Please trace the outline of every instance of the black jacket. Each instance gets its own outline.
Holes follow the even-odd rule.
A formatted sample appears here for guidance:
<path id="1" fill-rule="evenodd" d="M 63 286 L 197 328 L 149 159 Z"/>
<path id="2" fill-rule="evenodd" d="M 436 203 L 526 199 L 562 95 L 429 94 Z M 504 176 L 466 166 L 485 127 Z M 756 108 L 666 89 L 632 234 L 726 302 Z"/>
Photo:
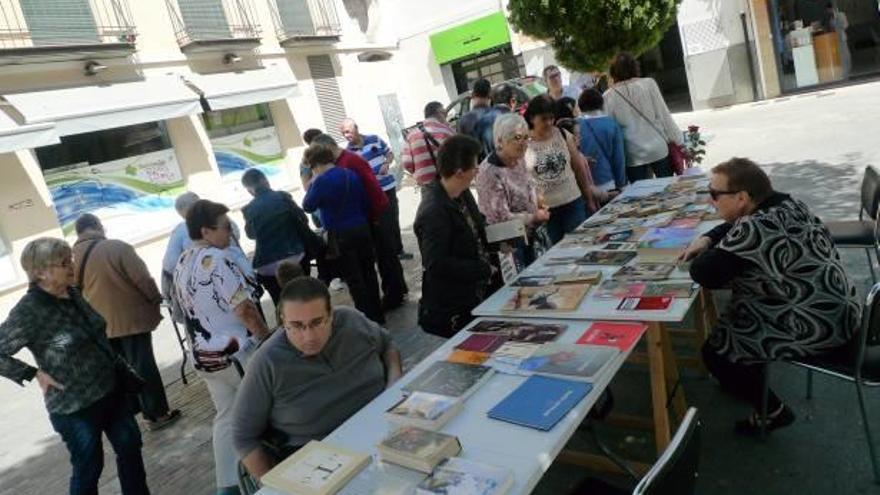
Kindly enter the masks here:
<path id="1" fill-rule="evenodd" d="M 289 193 L 270 189 L 260 189 L 256 195 L 242 210 L 245 221 L 245 232 L 248 237 L 256 241 L 256 248 L 253 263 L 255 268 L 296 255 L 304 251 L 304 244 L 297 221 L 296 215 L 306 218 L 305 214 L 292 198 Z"/>
<path id="2" fill-rule="evenodd" d="M 423 308 L 451 315 L 471 310 L 482 301 L 490 285 L 491 266 L 479 257 L 478 243 L 482 244 L 486 253 L 490 251 L 486 238 L 485 221 L 470 191 L 464 191 L 463 197 L 469 212 L 476 221 L 479 233 L 478 239 L 474 237 L 473 233 L 459 207 L 448 195 L 440 182 L 436 181 L 426 187 L 415 219 L 414 230 L 417 237 L 422 258 L 423 272 L 422 297 L 420 304 Z"/>

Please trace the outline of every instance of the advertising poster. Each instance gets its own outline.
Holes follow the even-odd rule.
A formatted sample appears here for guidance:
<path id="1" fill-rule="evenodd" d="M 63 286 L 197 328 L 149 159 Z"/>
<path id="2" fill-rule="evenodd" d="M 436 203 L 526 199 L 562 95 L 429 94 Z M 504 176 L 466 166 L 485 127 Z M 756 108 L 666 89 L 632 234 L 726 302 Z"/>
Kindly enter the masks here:
<path id="1" fill-rule="evenodd" d="M 212 138 L 211 142 L 215 156 L 229 200 L 232 204 L 251 200 L 250 196 L 241 184 L 241 177 L 247 169 L 255 167 L 261 170 L 267 177 L 273 189 L 290 189 L 293 185 L 289 172 L 285 166 L 284 156 L 277 133 L 274 126 L 270 126 L 230 135 Z"/>
<path id="2" fill-rule="evenodd" d="M 175 197 L 184 191 L 184 181 L 173 149 L 167 149 L 95 165 L 79 164 L 44 171 L 44 177 L 53 199 L 55 211 L 65 235 L 72 236 L 76 219 L 83 213 L 90 212 L 101 218 L 108 236 L 134 242 L 167 231 L 180 221 L 174 207 Z"/>

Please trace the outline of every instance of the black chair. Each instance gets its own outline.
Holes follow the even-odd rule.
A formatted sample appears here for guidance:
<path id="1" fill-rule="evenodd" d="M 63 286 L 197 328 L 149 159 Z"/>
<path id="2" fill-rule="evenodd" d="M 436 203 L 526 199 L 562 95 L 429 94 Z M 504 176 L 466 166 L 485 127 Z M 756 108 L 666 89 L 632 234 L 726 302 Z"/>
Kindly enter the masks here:
<path id="1" fill-rule="evenodd" d="M 691 407 L 686 413 L 679 427 L 667 448 L 644 477 L 631 489 L 624 489 L 594 478 L 587 479 L 575 488 L 570 495 L 624 495 L 628 493 L 635 495 L 664 495 L 668 494 L 687 495 L 695 493 L 695 488 L 698 472 L 701 432 L 702 425 L 699 421 L 696 408 Z"/>
<path id="2" fill-rule="evenodd" d="M 853 352 L 837 353 L 833 356 L 787 361 L 792 365 L 807 369 L 807 398 L 812 399 L 812 376 L 814 372 L 846 381 L 854 384 L 868 447 L 875 483 L 880 484 L 880 471 L 875 443 L 872 435 L 863 395 L 863 387 L 880 387 L 880 297 L 880 284 L 875 284 L 867 295 L 859 331 L 855 339 Z M 762 416 L 766 419 L 769 378 L 765 383 L 762 410 Z M 766 432 L 762 432 L 762 437 L 766 437 Z"/>
<path id="3" fill-rule="evenodd" d="M 880 175 L 872 165 L 865 168 L 864 177 L 861 186 L 861 202 L 858 220 L 824 222 L 830 232 L 835 245 L 840 248 L 858 248 L 865 249 L 873 283 L 877 282 L 873 262 L 872 251 L 880 264 L 880 257 L 875 229 L 877 220 L 878 204 L 880 197 Z"/>

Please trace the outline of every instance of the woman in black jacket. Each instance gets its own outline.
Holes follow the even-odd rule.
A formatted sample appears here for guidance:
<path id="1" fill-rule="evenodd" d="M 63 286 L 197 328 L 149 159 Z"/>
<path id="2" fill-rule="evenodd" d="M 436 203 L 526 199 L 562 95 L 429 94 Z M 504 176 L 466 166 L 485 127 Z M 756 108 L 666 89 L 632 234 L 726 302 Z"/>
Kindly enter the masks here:
<path id="1" fill-rule="evenodd" d="M 419 309 L 419 323 L 425 331 L 448 338 L 472 320 L 471 310 L 481 302 L 498 283 L 491 283 L 497 273 L 486 238 L 485 222 L 469 189 L 477 173 L 477 161 L 481 148 L 479 142 L 466 135 L 455 135 L 445 140 L 437 155 L 439 180 L 426 187 L 416 217 L 414 227 L 421 253 L 423 269 L 422 296 Z"/>

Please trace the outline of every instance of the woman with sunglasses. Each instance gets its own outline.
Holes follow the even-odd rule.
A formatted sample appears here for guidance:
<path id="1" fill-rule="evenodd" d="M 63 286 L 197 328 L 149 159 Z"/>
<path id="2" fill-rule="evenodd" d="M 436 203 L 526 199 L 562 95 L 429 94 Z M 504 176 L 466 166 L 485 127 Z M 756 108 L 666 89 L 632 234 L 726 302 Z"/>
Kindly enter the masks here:
<path id="1" fill-rule="evenodd" d="M 846 272 L 827 228 L 803 203 L 773 190 L 769 178 L 754 162 L 743 158 L 734 158 L 712 168 L 709 193 L 718 213 L 726 222 L 696 239 L 682 255 L 681 260 L 692 260 L 690 271 L 693 280 L 709 290 L 730 286 L 733 294 L 728 311 L 719 318 L 702 352 L 706 366 L 726 390 L 750 402 L 755 412 L 747 419 L 736 423 L 736 432 L 747 435 L 757 435 L 760 429 L 766 362 L 796 358 L 801 360 L 832 355 L 845 358 L 850 355 L 849 345 L 860 319 L 860 308 L 854 287 Z M 791 424 L 796 416 L 771 390 L 766 403 L 768 431 Z"/>

